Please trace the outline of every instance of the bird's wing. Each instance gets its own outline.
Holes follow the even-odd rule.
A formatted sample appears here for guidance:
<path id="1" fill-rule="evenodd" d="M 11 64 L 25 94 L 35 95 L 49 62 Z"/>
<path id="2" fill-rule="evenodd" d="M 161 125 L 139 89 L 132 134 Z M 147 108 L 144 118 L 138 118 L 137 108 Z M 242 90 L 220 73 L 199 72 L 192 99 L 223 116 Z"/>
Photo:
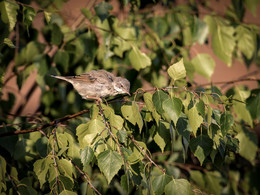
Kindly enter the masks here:
<path id="1" fill-rule="evenodd" d="M 75 82 L 77 81 L 85 83 L 90 84 L 94 83 L 97 79 L 89 73 L 82 73 L 84 74 L 73 76 L 66 76 L 65 78 L 68 80 L 73 80 Z"/>

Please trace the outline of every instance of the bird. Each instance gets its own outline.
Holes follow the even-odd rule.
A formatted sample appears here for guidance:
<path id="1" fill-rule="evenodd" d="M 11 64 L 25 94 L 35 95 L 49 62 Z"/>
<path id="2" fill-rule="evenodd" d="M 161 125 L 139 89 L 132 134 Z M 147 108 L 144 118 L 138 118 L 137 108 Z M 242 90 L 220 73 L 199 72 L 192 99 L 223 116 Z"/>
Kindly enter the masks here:
<path id="1" fill-rule="evenodd" d="M 92 99 L 97 101 L 102 102 L 102 98 L 104 98 L 118 95 L 119 94 L 128 94 L 130 97 L 129 89 L 130 91 L 130 82 L 126 79 L 121 77 L 117 77 L 112 74 L 113 73 L 108 72 L 105 70 L 93 70 L 79 75 L 73 76 L 63 76 L 49 75 L 52 77 L 59 79 L 64 80 L 72 84 L 75 90 L 80 94 L 82 98 L 88 100 Z"/>

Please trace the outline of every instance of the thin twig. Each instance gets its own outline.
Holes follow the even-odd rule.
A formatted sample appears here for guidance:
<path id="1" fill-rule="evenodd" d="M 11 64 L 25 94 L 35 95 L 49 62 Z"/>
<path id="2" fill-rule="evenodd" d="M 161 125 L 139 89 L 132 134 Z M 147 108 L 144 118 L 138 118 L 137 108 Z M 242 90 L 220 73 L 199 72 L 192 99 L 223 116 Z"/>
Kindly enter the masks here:
<path id="1" fill-rule="evenodd" d="M 256 81 L 260 82 L 260 79 L 254 78 L 239 78 L 234 80 L 228 81 L 221 81 L 217 82 L 205 83 L 198 86 L 196 86 L 196 88 L 204 86 L 213 85 L 219 85 L 224 84 L 224 85 L 220 87 L 223 88 L 230 84 L 233 84 L 238 82 L 251 81 Z"/>
<path id="2" fill-rule="evenodd" d="M 55 185 L 56 183 L 55 187 L 57 195 L 58 193 L 58 165 L 56 159 L 55 147 L 56 137 L 56 131 L 57 125 L 56 125 L 53 130 L 53 150 L 52 148 L 53 158 L 54 164 L 56 176 Z"/>
<path id="3" fill-rule="evenodd" d="M 137 142 L 133 137 L 134 136 L 129 135 L 128 136 L 132 141 L 140 150 L 141 152 L 142 150 L 142 152 L 148 159 L 152 164 L 156 166 L 159 170 L 165 174 L 165 170 L 158 166 L 149 156 L 145 151 Z"/>
<path id="4" fill-rule="evenodd" d="M 81 174 L 87 181 L 90 186 L 97 194 L 102 195 L 95 187 L 95 186 L 91 183 L 89 175 L 81 170 L 72 160 L 71 162 L 74 166 Z"/>
<path id="5" fill-rule="evenodd" d="M 3 137 L 12 135 L 23 134 L 39 131 L 46 129 L 46 128 L 69 120 L 75 118 L 88 112 L 90 111 L 88 110 L 83 110 L 79 112 L 71 115 L 68 115 L 64 117 L 59 119 L 55 119 L 55 120 L 45 124 L 39 127 L 38 127 L 31 129 L 21 130 L 11 131 L 0 133 L 0 137 Z"/>
<path id="6" fill-rule="evenodd" d="M 105 117 L 104 116 L 104 115 L 100 101 L 98 101 L 98 104 L 101 116 L 102 117 L 107 130 L 108 130 L 109 133 L 116 143 L 120 154 L 122 158 L 122 161 L 125 162 L 124 160 L 124 156 L 122 150 L 121 152 L 121 148 L 120 145 L 118 141 L 115 137 L 110 129 L 110 128 L 107 122 L 106 121 Z M 129 167 L 129 164 L 126 162 L 127 167 Z"/>

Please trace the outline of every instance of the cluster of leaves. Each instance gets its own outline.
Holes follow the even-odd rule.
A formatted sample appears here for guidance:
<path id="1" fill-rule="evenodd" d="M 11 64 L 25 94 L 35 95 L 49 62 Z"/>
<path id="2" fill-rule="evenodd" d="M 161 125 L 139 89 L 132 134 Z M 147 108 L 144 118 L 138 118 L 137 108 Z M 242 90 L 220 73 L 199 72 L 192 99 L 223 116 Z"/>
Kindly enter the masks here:
<path id="1" fill-rule="evenodd" d="M 42 90 L 41 106 L 42 120 L 47 122 L 55 118 L 79 111 L 87 107 L 89 112 L 82 117 L 71 120 L 64 126 L 57 124 L 43 131 L 0 138 L 0 192 L 12 193 L 14 191 L 27 194 L 35 194 L 39 191 L 46 193 L 74 193 L 90 194 L 94 192 L 111 194 L 117 192 L 122 194 L 136 191 L 143 194 L 185 194 L 207 192 L 216 194 L 227 193 L 259 193 L 256 176 L 260 171 L 254 165 L 259 158 L 257 138 L 252 130 L 260 119 L 260 89 L 251 91 L 242 87 L 233 87 L 225 95 L 215 86 L 193 90 L 187 88 L 187 77 L 192 85 L 195 72 L 210 80 L 216 64 L 210 55 L 201 53 L 190 59 L 189 50 L 194 43 L 204 44 L 209 40 L 215 54 L 230 67 L 234 57 L 244 60 L 245 64 L 259 63 L 259 31 L 257 26 L 243 23 L 245 6 L 254 13 L 258 1 L 233 1 L 223 17 L 214 14 L 205 16 L 203 20 L 196 16 L 197 8 L 195 4 L 172 7 L 162 16 L 148 12 L 139 12 L 138 2 L 131 1 L 131 13 L 125 21 L 120 21 L 117 17 L 110 15 L 109 11 L 113 9 L 112 5 L 106 2 L 99 3 L 92 8 L 81 8 L 81 21 L 74 27 L 68 27 L 57 12 L 62 6 L 62 1 L 51 1 L 37 2 L 41 8 L 37 10 L 27 5 L 12 1 L 6 0 L 0 3 L 1 16 L 0 27 L 4 31 L 0 36 L 0 62 L 5 65 L 0 67 L 0 72 L 4 74 L 10 61 L 15 61 L 14 72 L 17 76 L 17 82 L 19 89 L 33 71 L 37 71 L 36 83 Z M 86 72 L 93 69 L 106 69 L 125 76 L 131 83 L 131 91 L 136 93 L 126 101 L 112 101 L 108 104 L 85 103 L 68 85 L 60 84 L 46 75 L 51 74 L 73 75 Z M 9 95 L 8 101 L 0 99 L 1 124 L 18 123 L 22 125 L 4 125 L 0 132 L 30 129 L 43 124 L 39 123 L 31 125 L 25 117 L 16 117 L 8 120 L 6 116 L 15 100 Z M 31 24 L 35 17 L 43 13 L 45 22 L 41 31 L 32 28 Z M 152 86 L 160 88 L 151 93 L 138 90 L 144 81 Z M 44 36 L 45 42 L 38 42 L 40 32 Z M 12 37 L 13 28 L 20 36 Z M 5 84 L 1 75 L 1 88 Z"/>

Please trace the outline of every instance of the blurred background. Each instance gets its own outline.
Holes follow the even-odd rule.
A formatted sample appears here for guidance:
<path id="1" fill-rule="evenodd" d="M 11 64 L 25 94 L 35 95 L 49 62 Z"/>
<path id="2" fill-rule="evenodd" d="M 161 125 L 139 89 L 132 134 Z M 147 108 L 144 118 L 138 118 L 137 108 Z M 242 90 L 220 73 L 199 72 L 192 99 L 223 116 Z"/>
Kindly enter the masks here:
<path id="1" fill-rule="evenodd" d="M 8 68 L 4 76 L 3 100 L 8 100 L 8 93 L 12 93 L 15 94 L 15 103 L 10 112 L 12 115 L 31 115 L 37 112 L 40 106 L 41 91 L 40 87 L 36 84 L 36 79 L 37 71 L 33 70 L 28 78 L 23 82 L 21 87 L 19 88 L 17 84 L 17 78 L 13 71 L 15 64 L 12 60 L 9 64 L 5 64 Z M 191 58 L 195 56 L 199 53 L 208 53 L 213 57 L 216 63 L 214 74 L 212 76 L 210 81 L 203 77 L 195 73 L 194 80 L 197 85 L 202 85 L 206 83 L 212 82 L 212 83 L 224 81 L 229 81 L 246 78 L 249 74 L 253 78 L 260 78 L 259 66 L 253 63 L 248 67 L 244 65 L 245 64 L 237 59 L 233 59 L 232 67 L 229 67 L 214 54 L 210 45 L 206 44 L 193 44 L 190 49 Z M 74 29 L 79 22 L 82 15 L 80 10 L 84 7 L 90 7 L 102 1 L 80 0 L 69 0 L 62 5 L 62 10 L 60 14 L 67 25 Z M 203 19 L 203 16 L 211 12 L 216 12 L 218 15 L 223 16 L 231 3 L 231 0 L 212 0 L 209 5 L 210 9 L 206 9 L 198 4 L 198 7 L 201 19 Z M 163 0 L 158 2 L 148 1 L 140 1 L 140 12 L 145 12 L 146 9 L 152 9 L 155 14 L 160 15 L 164 15 L 165 9 L 162 5 Z M 118 0 L 113 0 L 109 2 L 113 5 L 113 10 L 111 10 L 111 14 L 116 16 L 122 21 L 129 16 L 130 7 L 122 7 Z M 244 22 L 258 26 L 260 26 L 259 16 L 260 10 L 260 4 L 256 9 L 256 13 L 255 17 L 249 10 L 245 10 Z M 40 30 L 44 27 L 44 13 L 38 13 L 35 17 L 32 24 L 33 28 Z M 257 87 L 257 81 L 242 81 L 235 84 L 243 84 L 252 89 Z M 181 0 L 171 1 L 177 5 L 185 5 L 190 1 Z M 150 83 L 143 81 L 143 88 L 148 89 L 153 87 Z M 48 56 L 53 56 L 57 48 L 52 47 L 48 52 Z M 42 34 L 38 35 L 39 42 L 46 43 L 45 39 Z M 37 8 L 40 2 L 32 1 L 30 6 Z M 220 85 L 224 91 L 228 89 L 229 85 Z M 9 37 L 16 36 L 13 32 Z M 205 1 L 198 1 L 198 3 L 203 3 Z"/>

